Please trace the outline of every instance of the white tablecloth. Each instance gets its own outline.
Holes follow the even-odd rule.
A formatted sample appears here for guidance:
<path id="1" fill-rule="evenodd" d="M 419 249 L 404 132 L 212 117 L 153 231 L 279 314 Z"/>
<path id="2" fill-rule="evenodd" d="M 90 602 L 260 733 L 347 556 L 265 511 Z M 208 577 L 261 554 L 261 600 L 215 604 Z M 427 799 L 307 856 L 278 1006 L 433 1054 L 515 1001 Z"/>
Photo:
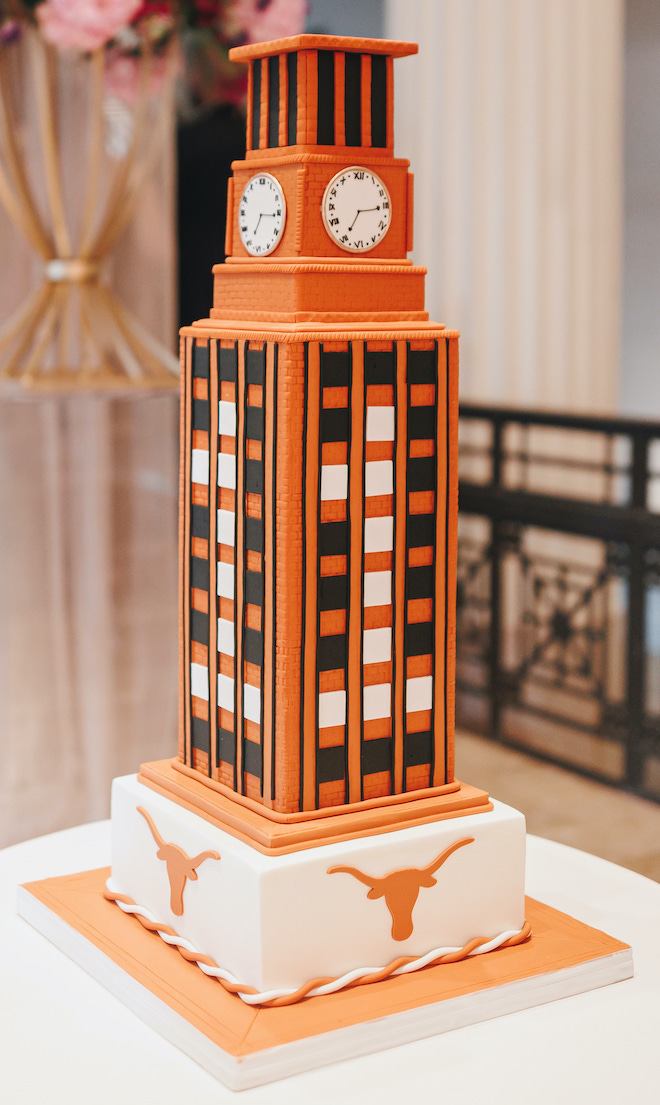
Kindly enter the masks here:
<path id="1" fill-rule="evenodd" d="M 591 992 L 246 1091 L 237 1097 L 141 1022 L 117 1000 L 14 913 L 16 883 L 108 865 L 110 861 L 109 822 L 101 822 L 30 841 L 0 852 L 0 1102 L 5 1105 L 217 1105 L 222 1102 L 269 1103 L 415 1105 L 428 1102 L 481 1102 L 487 1105 L 622 1105 L 658 1105 L 660 1091 L 660 884 L 581 852 L 535 837 L 528 837 L 527 893 L 633 945 L 635 978 Z"/>

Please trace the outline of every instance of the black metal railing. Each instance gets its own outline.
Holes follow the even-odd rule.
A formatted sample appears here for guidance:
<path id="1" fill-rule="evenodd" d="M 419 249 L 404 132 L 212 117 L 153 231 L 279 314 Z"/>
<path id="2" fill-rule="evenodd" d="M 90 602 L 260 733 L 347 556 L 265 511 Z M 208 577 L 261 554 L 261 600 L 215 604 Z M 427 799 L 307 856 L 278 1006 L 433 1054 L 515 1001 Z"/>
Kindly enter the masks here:
<path id="1" fill-rule="evenodd" d="M 631 419 L 552 414 L 463 403 L 460 410 L 459 455 L 460 492 L 457 645 L 457 717 L 459 724 L 594 778 L 660 801 L 660 423 Z"/>

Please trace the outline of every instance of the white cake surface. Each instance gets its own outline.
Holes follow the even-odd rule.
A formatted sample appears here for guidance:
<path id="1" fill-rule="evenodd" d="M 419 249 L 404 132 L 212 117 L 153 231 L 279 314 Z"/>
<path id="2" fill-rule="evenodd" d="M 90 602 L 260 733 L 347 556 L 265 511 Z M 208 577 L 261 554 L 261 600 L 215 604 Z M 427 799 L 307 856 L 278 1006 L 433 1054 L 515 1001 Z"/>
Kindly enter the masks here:
<path id="1" fill-rule="evenodd" d="M 130 776 L 114 779 L 112 795 L 112 879 L 115 890 L 126 895 L 245 984 L 260 991 L 298 987 L 316 977 L 335 978 L 358 968 L 381 968 L 401 956 L 422 956 L 439 947 L 462 947 L 474 938 L 490 939 L 505 931 L 519 931 L 524 923 L 525 820 L 521 813 L 497 801 L 491 811 L 272 856 L 264 854 Z M 406 868 L 423 869 L 454 843 L 471 840 L 454 850 L 431 876 L 425 876 L 411 911 L 399 908 L 400 924 L 412 920 L 412 933 L 405 939 L 392 938 L 393 919 L 384 896 L 369 898 L 370 889 L 352 873 L 329 873 L 329 867 L 347 866 L 373 880 Z M 149 815 L 162 839 L 193 858 L 208 850 L 221 857 L 203 859 L 196 868 L 197 879 L 185 879 L 182 915 L 173 913 L 167 863 L 158 857 L 159 847 L 139 806 Z"/>

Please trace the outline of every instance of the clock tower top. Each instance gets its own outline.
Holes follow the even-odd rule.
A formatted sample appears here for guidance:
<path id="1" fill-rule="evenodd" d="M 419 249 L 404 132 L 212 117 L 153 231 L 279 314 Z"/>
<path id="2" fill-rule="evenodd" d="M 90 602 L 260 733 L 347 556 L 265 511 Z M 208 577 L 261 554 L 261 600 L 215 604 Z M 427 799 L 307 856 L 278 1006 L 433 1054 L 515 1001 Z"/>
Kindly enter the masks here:
<path id="1" fill-rule="evenodd" d="M 214 304 L 210 315 L 216 320 L 279 322 L 289 324 L 355 322 L 378 316 L 391 322 L 424 322 L 424 269 L 413 266 L 407 255 L 412 248 L 413 180 L 408 161 L 394 157 L 393 116 L 393 59 L 417 53 L 416 43 L 305 34 L 232 49 L 230 58 L 248 63 L 247 157 L 233 164 L 234 175 L 229 184 L 225 263 L 214 267 Z"/>
<path id="2" fill-rule="evenodd" d="M 231 60 L 249 62 L 247 159 L 258 157 L 260 151 L 286 146 L 358 148 L 391 155 L 393 148 L 393 97 L 392 64 L 394 58 L 415 54 L 418 48 L 416 43 L 308 34 L 303 34 L 261 44 L 253 44 L 230 50 Z"/>

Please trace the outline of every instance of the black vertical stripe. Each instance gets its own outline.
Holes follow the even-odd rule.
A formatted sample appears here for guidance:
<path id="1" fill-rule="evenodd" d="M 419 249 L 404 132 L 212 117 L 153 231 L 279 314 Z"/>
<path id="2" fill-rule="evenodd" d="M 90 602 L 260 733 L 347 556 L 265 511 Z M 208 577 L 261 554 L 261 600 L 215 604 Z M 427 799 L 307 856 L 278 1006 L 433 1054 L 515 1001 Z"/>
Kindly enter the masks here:
<path id="1" fill-rule="evenodd" d="M 279 67 L 279 55 L 273 55 L 268 58 L 268 139 L 267 143 L 268 147 L 279 147 L 279 108 L 280 90 Z"/>
<path id="2" fill-rule="evenodd" d="M 371 55 L 371 147 L 385 147 L 387 142 L 387 60 L 384 54 Z"/>
<path id="3" fill-rule="evenodd" d="M 319 355 L 320 373 L 319 482 L 322 463 L 322 449 L 324 440 L 347 441 L 347 462 L 350 466 L 350 402 L 346 408 L 323 408 L 323 391 L 325 387 L 350 386 L 352 374 L 352 346 L 346 353 L 326 352 L 320 344 Z M 328 555 L 326 533 L 334 524 L 345 528 L 345 533 L 338 546 L 343 554 L 350 555 L 349 523 L 321 523 L 320 481 L 319 483 L 318 518 L 317 593 L 317 630 L 320 638 L 320 615 L 323 610 L 343 609 L 346 613 L 346 623 L 343 638 L 342 660 L 336 667 L 343 667 L 345 692 L 348 698 L 348 576 L 322 578 L 320 560 L 323 555 Z M 344 780 L 345 789 L 344 800 L 348 801 L 348 769 L 347 728 L 345 723 L 343 745 L 328 749 L 320 749 L 318 743 L 318 706 L 320 662 L 322 649 L 320 647 L 317 654 L 317 781 L 316 785 L 317 805 L 319 801 L 319 786 L 320 782 Z M 345 419 L 332 421 L 337 430 L 327 437 L 327 415 L 346 414 Z M 335 644 L 341 648 L 341 635 L 336 636 Z M 347 502 L 347 519 L 350 508 Z"/>
<path id="4" fill-rule="evenodd" d="M 272 538 L 271 554 L 272 558 L 272 586 L 273 590 L 272 607 L 272 649 L 271 653 L 272 673 L 272 721 L 271 744 L 271 798 L 274 802 L 276 795 L 276 733 L 277 729 L 276 716 L 277 658 L 277 576 L 276 549 L 277 517 L 276 513 L 277 491 L 277 421 L 278 353 L 279 346 L 276 342 L 274 349 L 274 357 L 273 370 L 274 374 L 273 397 L 272 490 L 272 500 L 270 505 L 273 513 Z"/>
<path id="5" fill-rule="evenodd" d="M 318 50 L 318 86 L 317 109 L 317 144 L 324 145 L 333 145 L 335 141 L 335 80 L 334 51 Z"/>
<path id="6" fill-rule="evenodd" d="M 253 86 L 252 115 L 252 129 L 251 149 L 259 149 L 260 122 L 261 106 L 261 67 L 262 63 L 261 59 L 256 59 L 252 64 Z"/>
<path id="7" fill-rule="evenodd" d="M 358 53 L 345 53 L 345 141 L 347 146 L 358 146 L 362 144 L 361 129 L 361 87 L 362 55 Z"/>
<path id="8" fill-rule="evenodd" d="M 286 55 L 287 59 L 287 82 L 288 86 L 287 97 L 287 145 L 295 145 L 297 141 L 297 70 L 298 55 L 297 52 L 291 52 Z"/>
<path id="9" fill-rule="evenodd" d="M 429 785 L 432 785 L 435 756 L 435 748 L 432 738 L 428 747 L 428 758 L 420 759 L 420 734 L 407 734 L 407 660 L 409 656 L 430 654 L 432 658 L 432 673 L 435 678 L 435 568 L 437 560 L 436 535 L 437 504 L 437 454 L 432 479 L 435 492 L 433 515 L 410 515 L 409 492 L 418 485 L 414 482 L 426 471 L 416 458 L 410 458 L 410 443 L 417 435 L 414 409 L 411 405 L 411 386 L 421 381 L 435 384 L 435 396 L 432 408 L 436 427 L 439 397 L 438 347 L 436 343 L 434 352 L 413 351 L 407 342 L 407 422 L 408 426 L 406 458 L 406 556 L 404 582 L 404 608 L 405 612 L 404 639 L 404 790 L 408 790 L 406 767 L 428 762 L 430 774 Z M 419 571 L 409 566 L 409 548 L 422 545 L 433 545 L 433 572 L 432 618 L 430 623 L 408 625 L 407 619 L 408 599 L 416 597 L 415 589 L 418 585 Z M 434 686 L 431 710 L 431 736 L 434 730 L 435 704 L 435 690 Z M 447 633 L 447 622 L 445 618 L 445 636 Z"/>

